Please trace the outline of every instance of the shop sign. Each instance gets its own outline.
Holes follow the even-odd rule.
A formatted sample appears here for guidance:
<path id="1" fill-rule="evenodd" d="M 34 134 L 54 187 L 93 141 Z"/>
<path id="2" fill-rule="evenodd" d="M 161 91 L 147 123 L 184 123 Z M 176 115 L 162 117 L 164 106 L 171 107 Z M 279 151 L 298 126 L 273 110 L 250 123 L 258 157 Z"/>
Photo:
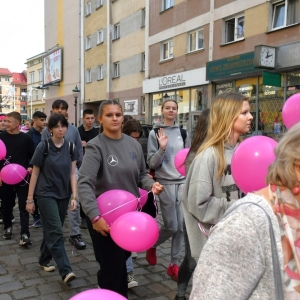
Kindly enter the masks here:
<path id="1" fill-rule="evenodd" d="M 159 79 L 159 90 L 164 90 L 169 88 L 173 88 L 185 86 L 186 82 L 183 76 L 183 74 L 179 74 L 181 75 L 177 75 L 165 76 Z"/>
<path id="2" fill-rule="evenodd" d="M 266 72 L 264 71 L 262 75 L 263 79 L 263 80 L 262 84 L 265 85 L 272 86 L 281 87 L 281 74 Z"/>
<path id="3" fill-rule="evenodd" d="M 209 62 L 206 63 L 206 79 L 211 81 L 230 77 L 252 73 L 257 73 L 258 71 L 254 66 L 253 61 L 254 63 L 254 52 L 250 52 L 248 53 L 242 54 L 226 58 Z"/>
<path id="4" fill-rule="evenodd" d="M 278 47 L 277 58 L 277 64 L 276 68 L 283 68 L 290 67 L 299 66 L 300 58 L 300 42 L 294 42 L 296 43 L 285 45 L 283 45 Z"/>
<path id="5" fill-rule="evenodd" d="M 215 94 L 217 95 L 221 94 L 225 92 L 229 92 L 233 91 L 234 85 L 234 83 L 232 82 L 225 82 L 227 83 L 223 83 L 217 84 L 215 86 Z"/>

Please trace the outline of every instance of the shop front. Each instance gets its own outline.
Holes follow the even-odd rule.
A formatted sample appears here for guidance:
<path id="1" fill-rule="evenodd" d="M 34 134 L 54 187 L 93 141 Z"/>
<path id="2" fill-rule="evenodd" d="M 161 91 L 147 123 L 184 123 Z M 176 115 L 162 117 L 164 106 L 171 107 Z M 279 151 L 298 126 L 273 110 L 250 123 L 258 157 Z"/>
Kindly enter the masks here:
<path id="1" fill-rule="evenodd" d="M 295 60 L 286 61 L 287 55 L 283 55 L 285 47 L 292 45 L 283 45 L 276 47 L 277 63 L 275 68 L 269 69 L 256 68 L 254 65 L 254 52 L 247 53 L 210 62 L 207 63 L 207 70 L 206 79 L 212 82 L 213 96 L 230 91 L 236 92 L 244 95 L 248 97 L 250 101 L 251 112 L 253 116 L 253 121 L 250 135 L 263 135 L 277 138 L 285 129 L 282 120 L 282 108 L 287 98 L 293 94 L 299 92 L 300 86 L 300 72 L 299 59 L 296 64 Z M 292 48 L 299 47 L 299 55 L 300 53 L 300 43 L 295 43 Z M 290 48 L 289 52 L 294 52 Z"/>
<path id="2" fill-rule="evenodd" d="M 188 130 L 189 134 L 193 135 L 194 129 L 199 115 L 203 109 L 207 108 L 208 100 L 208 83 L 205 79 L 205 68 L 201 68 L 185 72 L 168 75 L 143 81 L 143 93 L 149 95 L 150 104 L 149 111 L 149 119 L 152 125 L 163 122 L 161 114 L 161 110 L 163 102 L 168 99 L 174 99 L 178 104 L 178 111 L 177 122 L 181 129 L 182 128 Z"/>

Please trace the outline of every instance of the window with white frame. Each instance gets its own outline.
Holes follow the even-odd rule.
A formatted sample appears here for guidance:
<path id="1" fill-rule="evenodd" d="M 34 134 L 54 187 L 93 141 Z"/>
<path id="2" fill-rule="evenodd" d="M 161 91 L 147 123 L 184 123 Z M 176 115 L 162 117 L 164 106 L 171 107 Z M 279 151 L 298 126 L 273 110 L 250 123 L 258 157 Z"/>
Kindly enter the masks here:
<path id="1" fill-rule="evenodd" d="M 145 52 L 141 54 L 141 70 L 144 71 L 145 69 Z"/>
<path id="2" fill-rule="evenodd" d="M 162 11 L 166 10 L 174 6 L 174 0 L 161 0 L 162 2 Z"/>
<path id="3" fill-rule="evenodd" d="M 87 36 L 86 39 L 86 46 L 85 44 L 86 48 L 85 49 L 87 50 L 91 48 L 91 36 Z"/>
<path id="4" fill-rule="evenodd" d="M 85 13 L 86 17 L 87 16 L 91 14 L 91 2 L 87 2 L 89 3 L 86 3 L 85 8 L 86 12 L 85 10 L 86 15 Z"/>
<path id="5" fill-rule="evenodd" d="M 35 100 L 38 100 L 38 90 L 35 90 Z"/>
<path id="6" fill-rule="evenodd" d="M 120 24 L 118 23 L 114 25 L 114 39 L 116 39 L 120 38 Z"/>
<path id="7" fill-rule="evenodd" d="M 97 44 L 103 43 L 104 39 L 103 33 L 104 34 L 103 30 L 98 30 L 97 33 Z"/>
<path id="8" fill-rule="evenodd" d="M 3 79 L 7 82 L 9 82 L 9 77 L 6 77 Z"/>
<path id="9" fill-rule="evenodd" d="M 86 72 L 86 83 L 90 83 L 91 81 L 91 69 L 87 69 Z"/>
<path id="10" fill-rule="evenodd" d="M 114 63 L 114 78 L 121 76 L 120 75 L 120 67 L 119 62 L 115 62 L 117 63 Z"/>
<path id="11" fill-rule="evenodd" d="M 103 79 L 103 65 L 99 65 L 101 66 L 98 66 L 97 79 L 99 80 Z"/>
<path id="12" fill-rule="evenodd" d="M 39 80 L 37 81 L 43 81 L 43 72 L 41 68 L 39 71 L 38 69 L 38 76 Z"/>
<path id="13" fill-rule="evenodd" d="M 192 52 L 201 49 L 203 49 L 204 44 L 203 41 L 203 30 L 201 29 L 202 30 L 197 30 L 189 33 L 188 36 L 188 52 Z"/>
<path id="14" fill-rule="evenodd" d="M 30 75 L 30 84 L 34 83 L 34 72 L 31 72 Z"/>
<path id="15" fill-rule="evenodd" d="M 239 40 L 244 38 L 244 15 L 238 15 L 240 16 L 233 17 L 229 19 L 225 20 L 225 43 L 227 43 Z"/>
<path id="16" fill-rule="evenodd" d="M 146 12 L 145 8 L 143 9 L 142 10 L 142 18 L 141 27 L 145 27 Z"/>
<path id="17" fill-rule="evenodd" d="M 298 6 L 299 0 L 285 0 L 283 1 L 278 1 L 273 3 L 272 28 L 273 29 L 275 29 L 287 26 L 294 24 L 298 22 Z"/>
<path id="18" fill-rule="evenodd" d="M 97 0 L 96 4 L 96 8 L 98 8 L 102 6 L 103 6 L 103 0 Z"/>
<path id="19" fill-rule="evenodd" d="M 165 60 L 168 59 L 173 58 L 173 40 L 168 40 L 170 41 L 166 41 L 161 44 L 161 60 Z"/>

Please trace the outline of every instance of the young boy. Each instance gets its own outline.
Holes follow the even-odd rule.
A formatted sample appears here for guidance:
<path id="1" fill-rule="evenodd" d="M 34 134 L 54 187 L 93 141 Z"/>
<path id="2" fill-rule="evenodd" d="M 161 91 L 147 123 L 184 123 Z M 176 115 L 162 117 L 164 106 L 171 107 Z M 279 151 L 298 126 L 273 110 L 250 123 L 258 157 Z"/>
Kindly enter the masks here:
<path id="1" fill-rule="evenodd" d="M 14 205 L 16 196 L 17 194 L 20 214 L 21 231 L 20 234 L 20 245 L 23 246 L 30 245 L 31 243 L 29 229 L 29 215 L 26 209 L 26 201 L 28 193 L 28 185 L 24 179 L 19 183 L 15 185 L 11 185 L 4 183 L 0 178 L 0 184 L 2 184 L 2 209 L 4 228 L 3 239 L 12 239 L 13 236 L 12 231 L 12 222 L 11 217 L 12 209 Z M 31 158 L 34 152 L 34 147 L 32 139 L 27 134 L 20 132 L 19 127 L 22 121 L 20 113 L 16 112 L 7 113 L 6 120 L 6 132 L 0 133 L 0 138 L 4 143 L 6 147 L 7 153 L 6 157 L 10 163 L 15 163 L 20 165 L 27 169 L 28 173 L 31 173 L 32 169 L 29 164 Z M 0 170 L 4 167 L 5 160 L 0 160 Z"/>

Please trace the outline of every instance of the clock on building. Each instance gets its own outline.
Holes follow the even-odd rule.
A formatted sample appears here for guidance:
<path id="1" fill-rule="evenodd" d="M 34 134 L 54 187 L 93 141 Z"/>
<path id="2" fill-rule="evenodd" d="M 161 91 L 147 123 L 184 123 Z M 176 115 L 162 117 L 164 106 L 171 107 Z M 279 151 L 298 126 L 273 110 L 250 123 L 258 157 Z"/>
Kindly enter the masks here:
<path id="1" fill-rule="evenodd" d="M 255 46 L 254 57 L 254 65 L 255 67 L 270 68 L 275 68 L 276 64 L 276 48 L 271 46 L 259 45 L 257 46 Z"/>

